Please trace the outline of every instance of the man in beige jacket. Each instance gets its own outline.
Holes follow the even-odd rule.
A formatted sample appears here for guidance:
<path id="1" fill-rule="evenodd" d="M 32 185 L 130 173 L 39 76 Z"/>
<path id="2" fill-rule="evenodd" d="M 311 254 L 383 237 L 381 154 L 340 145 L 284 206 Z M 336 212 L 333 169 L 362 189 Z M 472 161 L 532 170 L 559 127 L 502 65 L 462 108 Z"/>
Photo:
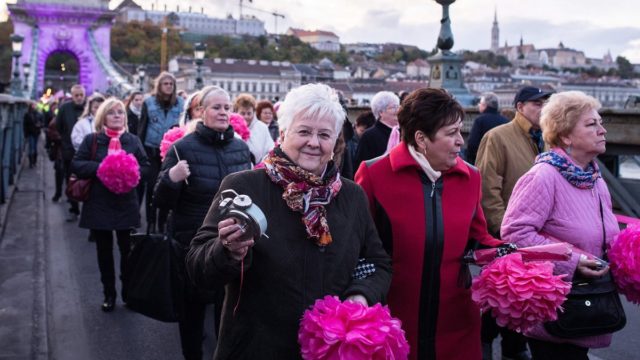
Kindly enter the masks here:
<path id="1" fill-rule="evenodd" d="M 535 87 L 528 86 L 519 90 L 514 99 L 516 114 L 511 122 L 494 128 L 485 134 L 481 141 L 477 155 L 476 164 L 482 176 L 482 204 L 489 230 L 494 236 L 499 237 L 501 224 L 510 197 L 517 180 L 532 167 L 536 156 L 543 151 L 544 145 L 539 124 L 542 107 L 545 101 L 551 94 Z M 503 359 L 529 359 L 526 349 L 526 342 L 523 336 L 519 335 L 504 328 L 499 329 L 489 314 L 484 314 L 482 328 L 483 358 L 491 359 L 491 343 L 500 331 L 503 337 L 502 346 Z"/>

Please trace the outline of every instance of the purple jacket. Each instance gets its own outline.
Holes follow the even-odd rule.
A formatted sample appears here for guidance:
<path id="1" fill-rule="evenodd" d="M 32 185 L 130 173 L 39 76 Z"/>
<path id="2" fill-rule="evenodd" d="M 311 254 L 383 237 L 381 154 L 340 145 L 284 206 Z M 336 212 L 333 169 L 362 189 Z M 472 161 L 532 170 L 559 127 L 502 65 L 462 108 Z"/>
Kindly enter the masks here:
<path id="1" fill-rule="evenodd" d="M 602 222 L 600 212 L 600 202 L 602 202 L 607 244 L 619 233 L 619 227 L 612 211 L 611 198 L 604 180 L 599 177 L 593 189 L 579 189 L 571 184 L 550 164 L 542 163 L 535 165 L 518 180 L 507 207 L 501 229 L 501 236 L 504 241 L 514 243 L 522 247 L 554 243 L 548 236 L 564 241 L 582 250 L 599 257 L 602 257 Z M 562 339 L 553 337 L 546 332 L 541 324 L 524 333 L 525 335 L 537 339 L 559 343 L 569 343 L 584 347 L 592 348 L 607 347 L 611 341 L 611 334 L 573 339 Z M 569 261 L 556 261 L 554 273 L 559 274 L 568 274 L 565 281 L 571 281 L 578 262 L 580 254 L 575 251 Z"/>

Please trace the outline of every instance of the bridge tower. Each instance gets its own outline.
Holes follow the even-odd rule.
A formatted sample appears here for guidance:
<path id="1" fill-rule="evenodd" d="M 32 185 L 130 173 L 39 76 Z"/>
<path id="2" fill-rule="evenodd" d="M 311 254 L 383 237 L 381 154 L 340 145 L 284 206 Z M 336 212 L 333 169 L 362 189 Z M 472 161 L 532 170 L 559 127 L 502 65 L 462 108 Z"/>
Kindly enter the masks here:
<path id="1" fill-rule="evenodd" d="M 109 0 L 18 0 L 16 4 L 8 4 L 10 15 L 14 25 L 14 32 L 24 37 L 19 67 L 28 62 L 32 70 L 27 80 L 28 92 L 32 98 L 39 96 L 45 89 L 45 64 L 51 55 L 58 53 L 72 56 L 78 63 L 77 81 L 86 87 L 88 94 L 94 91 L 122 93 L 133 89 L 126 77 L 116 70 L 111 62 L 110 43 L 110 33 L 115 14 L 108 9 Z M 67 92 L 71 83 L 65 85 Z"/>

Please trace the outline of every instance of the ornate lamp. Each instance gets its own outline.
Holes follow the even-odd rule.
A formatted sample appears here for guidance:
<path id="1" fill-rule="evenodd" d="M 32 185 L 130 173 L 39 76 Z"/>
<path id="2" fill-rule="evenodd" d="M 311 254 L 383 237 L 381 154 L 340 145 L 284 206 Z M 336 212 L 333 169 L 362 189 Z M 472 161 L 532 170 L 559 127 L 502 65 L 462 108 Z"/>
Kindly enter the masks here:
<path id="1" fill-rule="evenodd" d="M 140 92 L 144 92 L 144 87 L 146 72 L 146 67 L 143 65 L 141 65 L 137 67 L 138 78 L 139 84 L 139 88 Z"/>
<path id="2" fill-rule="evenodd" d="M 196 89 L 199 90 L 203 88 L 202 69 L 203 62 L 206 52 L 206 44 L 202 43 L 196 43 L 194 49 L 194 57 L 196 65 L 197 76 L 196 77 Z"/>
<path id="3" fill-rule="evenodd" d="M 30 65 L 30 63 L 23 63 L 23 68 L 24 84 L 24 88 L 23 88 L 25 95 L 29 96 L 28 91 L 29 85 Z"/>
<path id="4" fill-rule="evenodd" d="M 14 96 L 18 96 L 22 95 L 21 83 L 20 76 L 20 72 L 19 59 L 22 53 L 22 46 L 24 38 L 20 35 L 13 33 L 10 38 L 12 45 L 12 54 L 14 58 L 14 67 L 12 83 L 12 93 Z"/>

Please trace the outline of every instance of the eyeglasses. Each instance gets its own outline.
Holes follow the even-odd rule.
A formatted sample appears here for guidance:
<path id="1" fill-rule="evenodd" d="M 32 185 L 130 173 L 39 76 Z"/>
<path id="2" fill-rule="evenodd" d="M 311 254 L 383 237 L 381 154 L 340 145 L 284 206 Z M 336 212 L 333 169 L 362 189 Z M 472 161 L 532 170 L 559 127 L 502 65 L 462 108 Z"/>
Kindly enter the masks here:
<path id="1" fill-rule="evenodd" d="M 320 130 L 316 132 L 313 131 L 309 129 L 303 129 L 305 128 L 302 129 L 292 130 L 292 133 L 301 138 L 308 139 L 313 137 L 314 135 L 318 137 L 319 141 L 330 141 L 334 138 L 334 134 L 331 132 L 327 130 Z"/>

